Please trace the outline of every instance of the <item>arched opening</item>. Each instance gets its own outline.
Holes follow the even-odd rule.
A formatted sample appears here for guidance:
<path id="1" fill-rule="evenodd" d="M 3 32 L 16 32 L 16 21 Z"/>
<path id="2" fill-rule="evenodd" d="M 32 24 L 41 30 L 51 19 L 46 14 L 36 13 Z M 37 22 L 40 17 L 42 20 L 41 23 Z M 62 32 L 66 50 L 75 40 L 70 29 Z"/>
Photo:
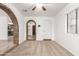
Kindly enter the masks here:
<path id="1" fill-rule="evenodd" d="M 29 20 L 28 22 L 27 20 L 26 27 L 26 39 L 29 40 L 36 40 L 36 22 L 33 20 Z"/>
<path id="2" fill-rule="evenodd" d="M 13 34 L 13 44 L 15 44 L 15 46 L 19 45 L 19 28 L 17 19 L 13 12 L 12 12 L 10 8 L 9 8 L 5 5 L 1 3 L 0 4 L 0 9 L 4 11 L 9 17 L 11 20 L 13 24 L 13 31 L 14 29 Z"/>

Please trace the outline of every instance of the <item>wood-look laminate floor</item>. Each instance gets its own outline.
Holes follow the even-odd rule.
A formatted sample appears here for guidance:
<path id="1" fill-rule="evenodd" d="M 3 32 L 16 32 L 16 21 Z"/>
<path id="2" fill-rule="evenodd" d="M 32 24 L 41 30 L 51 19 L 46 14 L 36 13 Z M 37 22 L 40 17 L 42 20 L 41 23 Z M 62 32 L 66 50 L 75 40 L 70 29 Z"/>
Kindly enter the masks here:
<path id="1" fill-rule="evenodd" d="M 6 40 L 0 40 L 0 55 L 4 54 L 4 53 L 13 47 L 14 47 L 13 42 Z"/>
<path id="2" fill-rule="evenodd" d="M 13 50 L 7 53 L 6 52 L 6 56 L 73 56 L 71 53 L 62 47 L 54 41 L 27 41 L 23 42 L 20 46 L 17 47 Z"/>

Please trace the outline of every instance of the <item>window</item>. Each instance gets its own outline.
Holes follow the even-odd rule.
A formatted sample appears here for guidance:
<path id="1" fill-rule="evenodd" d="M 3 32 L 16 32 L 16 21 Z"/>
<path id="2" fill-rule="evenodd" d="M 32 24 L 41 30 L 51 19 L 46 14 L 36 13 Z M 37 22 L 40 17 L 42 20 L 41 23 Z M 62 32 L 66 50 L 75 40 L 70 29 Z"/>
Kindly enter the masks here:
<path id="1" fill-rule="evenodd" d="M 73 11 L 68 14 L 67 15 L 67 32 L 70 33 L 76 33 L 77 32 L 76 29 L 77 25 L 76 27 L 76 21 L 77 17 L 76 19 L 77 14 L 76 16 L 76 10 Z"/>

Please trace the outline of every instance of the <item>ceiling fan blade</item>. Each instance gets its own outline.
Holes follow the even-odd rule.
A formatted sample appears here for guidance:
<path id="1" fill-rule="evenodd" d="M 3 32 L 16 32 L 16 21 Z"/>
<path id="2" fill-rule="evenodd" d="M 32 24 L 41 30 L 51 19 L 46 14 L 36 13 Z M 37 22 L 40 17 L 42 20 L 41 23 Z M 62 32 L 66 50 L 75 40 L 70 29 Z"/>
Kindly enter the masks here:
<path id="1" fill-rule="evenodd" d="M 37 8 L 35 7 L 37 6 L 33 7 L 32 11 L 33 11 Z"/>
<path id="2" fill-rule="evenodd" d="M 42 8 L 45 12 L 46 10 L 46 9 L 43 5 Z"/>

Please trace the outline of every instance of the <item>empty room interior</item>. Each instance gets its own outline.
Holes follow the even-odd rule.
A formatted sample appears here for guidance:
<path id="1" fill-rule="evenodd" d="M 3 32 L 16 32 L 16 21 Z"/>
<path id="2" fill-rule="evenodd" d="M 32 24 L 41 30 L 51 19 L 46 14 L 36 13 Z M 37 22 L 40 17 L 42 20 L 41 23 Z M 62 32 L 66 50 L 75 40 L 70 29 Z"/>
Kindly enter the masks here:
<path id="1" fill-rule="evenodd" d="M 79 56 L 79 46 L 78 48 L 79 42 L 79 18 L 78 20 L 79 16 L 79 3 L 0 3 L 0 56 Z"/>

